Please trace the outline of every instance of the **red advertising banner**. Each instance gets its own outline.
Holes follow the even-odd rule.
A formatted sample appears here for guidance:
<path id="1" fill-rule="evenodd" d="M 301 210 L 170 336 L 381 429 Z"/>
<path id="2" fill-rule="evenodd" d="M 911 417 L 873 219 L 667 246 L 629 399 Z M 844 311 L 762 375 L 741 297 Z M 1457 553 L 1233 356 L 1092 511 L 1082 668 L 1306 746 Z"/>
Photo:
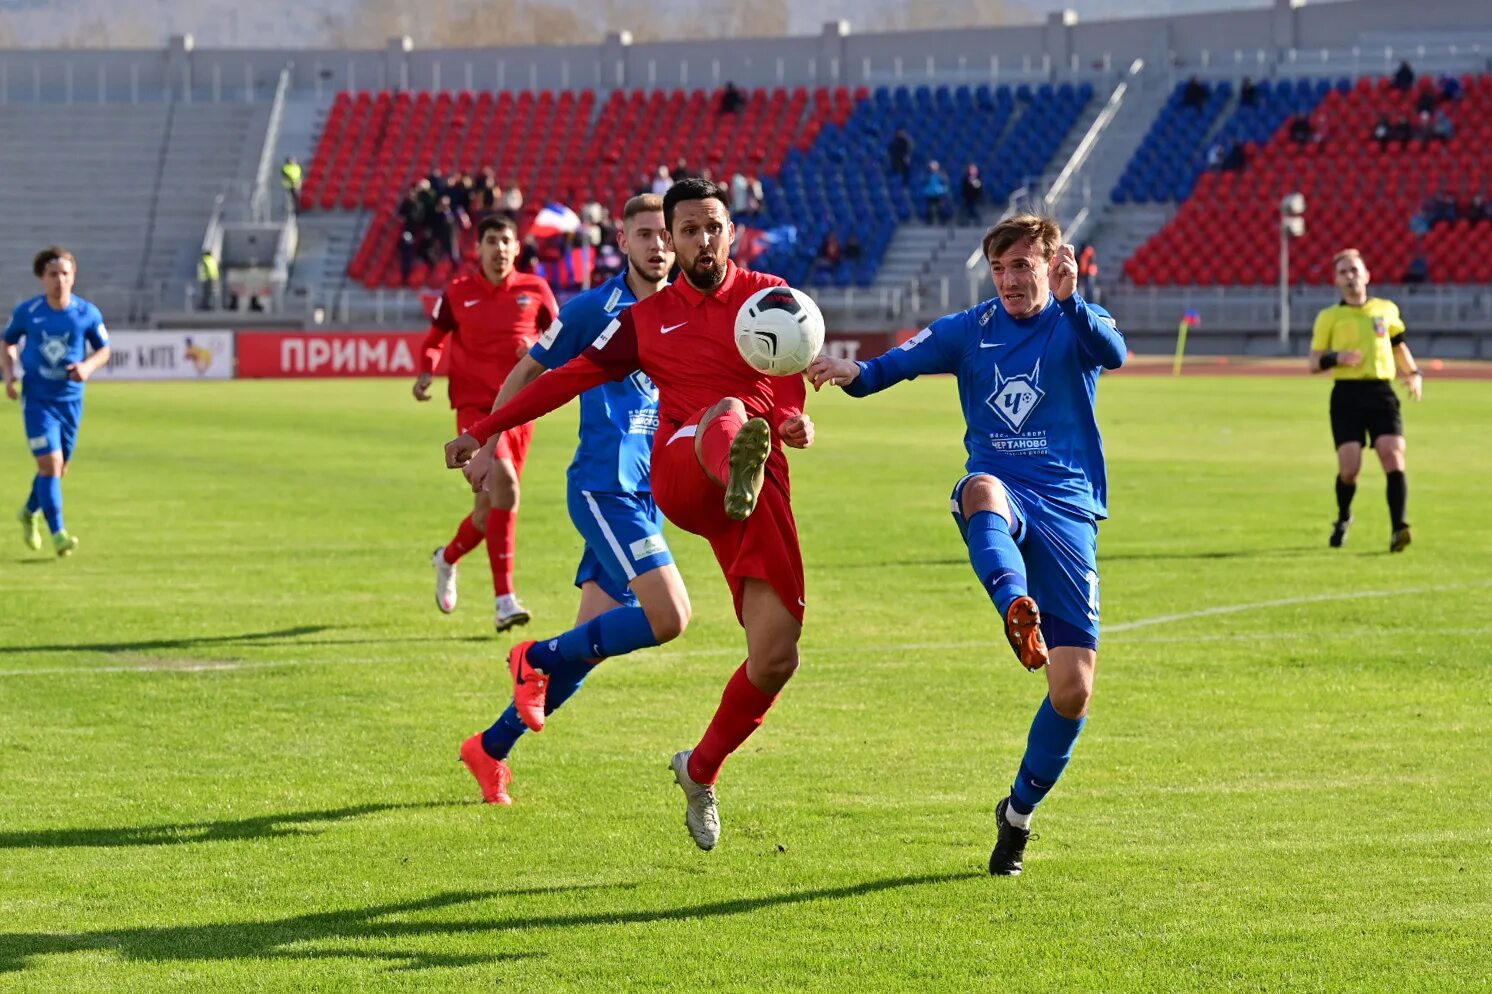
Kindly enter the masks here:
<path id="1" fill-rule="evenodd" d="M 424 332 L 371 332 L 349 331 L 297 333 L 241 332 L 237 334 L 237 375 L 241 378 L 411 377 L 417 376 Z M 437 374 L 445 373 L 446 357 L 442 356 Z"/>
<path id="2" fill-rule="evenodd" d="M 294 333 L 264 332 L 239 332 L 236 337 L 238 378 L 298 378 L 413 377 L 417 375 L 424 332 L 344 332 Z M 826 338 L 824 354 L 852 360 L 874 358 L 911 334 L 892 331 L 867 332 L 831 332 Z M 445 375 L 447 359 L 444 355 L 436 374 Z"/>

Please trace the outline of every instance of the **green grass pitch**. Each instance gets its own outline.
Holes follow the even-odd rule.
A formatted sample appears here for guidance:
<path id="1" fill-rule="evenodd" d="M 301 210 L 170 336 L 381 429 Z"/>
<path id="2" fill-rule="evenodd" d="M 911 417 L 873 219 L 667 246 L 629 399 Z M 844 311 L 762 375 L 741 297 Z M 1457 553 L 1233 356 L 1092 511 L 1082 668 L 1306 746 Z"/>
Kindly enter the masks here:
<path id="1" fill-rule="evenodd" d="M 1365 469 L 1348 548 L 1325 547 L 1333 508 L 1326 382 L 1307 378 L 1165 378 L 1118 375 L 1100 385 L 1114 515 L 1100 533 L 1105 631 L 1093 714 L 1067 776 L 1038 813 L 1023 878 L 988 878 L 994 804 L 1008 787 L 1044 683 L 1015 664 L 945 509 L 962 464 L 961 423 L 951 380 L 921 380 L 871 400 L 813 397 L 819 443 L 792 460 L 810 595 L 802 668 L 761 731 L 727 765 L 720 789 L 725 836 L 713 854 L 694 850 L 666 760 L 696 740 L 745 648 L 704 543 L 672 536 L 696 608 L 693 626 L 675 645 L 604 663 L 581 694 L 514 752 L 513 809 L 483 807 L 455 751 L 505 705 L 504 638 L 494 637 L 485 554 L 466 560 L 457 614 L 435 611 L 428 555 L 450 535 L 469 498 L 439 463 L 450 412 L 411 401 L 405 381 L 95 386 L 67 494 L 68 525 L 83 545 L 70 561 L 28 552 L 11 531 L 0 551 L 0 992 L 196 991 L 1157 992 L 1485 991 L 1492 972 L 1492 512 L 1492 384 L 1430 381 L 1426 403 L 1407 409 L 1414 546 L 1391 557 L 1380 468 Z M 529 633 L 555 634 L 574 617 L 577 544 L 562 503 L 574 409 L 541 423 L 524 487 L 518 584 L 537 617 Z M 13 413 L 0 455 L 5 522 L 23 498 L 32 470 Z"/>

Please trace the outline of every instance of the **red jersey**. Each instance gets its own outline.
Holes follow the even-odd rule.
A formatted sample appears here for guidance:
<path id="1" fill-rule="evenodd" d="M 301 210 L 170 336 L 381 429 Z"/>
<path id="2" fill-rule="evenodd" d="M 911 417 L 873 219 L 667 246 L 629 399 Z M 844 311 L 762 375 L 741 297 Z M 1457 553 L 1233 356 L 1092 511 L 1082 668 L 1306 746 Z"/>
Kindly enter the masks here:
<path id="1" fill-rule="evenodd" d="M 515 270 L 497 285 L 480 273 L 456 278 L 447 287 L 432 313 L 430 330 L 425 339 L 420 368 L 421 373 L 433 372 L 440 358 L 446 336 L 453 336 L 448 379 L 451 408 L 474 407 L 490 408 L 505 379 L 520 358 L 554 320 L 559 310 L 551 289 L 542 278 Z"/>
<path id="2" fill-rule="evenodd" d="M 495 433 L 523 424 L 556 409 L 586 389 L 610 380 L 620 380 L 640 369 L 652 379 L 659 391 L 660 425 L 656 436 L 663 441 L 694 414 L 728 396 L 740 398 L 750 416 L 766 416 L 773 431 L 774 447 L 781 448 L 776 429 L 784 420 L 802 414 L 807 388 L 802 376 L 773 377 L 746 364 L 733 340 L 736 315 L 744 301 L 761 288 L 786 284 L 779 276 L 742 270 L 728 262 L 725 277 L 714 293 L 704 294 L 680 279 L 623 312 L 586 351 L 566 365 L 539 378 L 504 407 L 468 430 L 483 443 Z"/>

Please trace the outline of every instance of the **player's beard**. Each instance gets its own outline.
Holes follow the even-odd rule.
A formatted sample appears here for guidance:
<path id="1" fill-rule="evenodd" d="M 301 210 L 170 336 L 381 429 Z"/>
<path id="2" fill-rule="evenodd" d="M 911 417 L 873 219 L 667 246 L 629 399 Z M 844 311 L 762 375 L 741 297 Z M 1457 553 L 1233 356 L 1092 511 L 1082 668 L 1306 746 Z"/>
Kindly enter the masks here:
<path id="1" fill-rule="evenodd" d="M 689 281 L 698 289 L 704 291 L 713 291 L 723 282 L 725 274 L 725 264 L 706 253 L 702 252 L 686 271 Z M 713 264 L 706 267 L 701 267 L 700 263 L 708 258 Z"/>

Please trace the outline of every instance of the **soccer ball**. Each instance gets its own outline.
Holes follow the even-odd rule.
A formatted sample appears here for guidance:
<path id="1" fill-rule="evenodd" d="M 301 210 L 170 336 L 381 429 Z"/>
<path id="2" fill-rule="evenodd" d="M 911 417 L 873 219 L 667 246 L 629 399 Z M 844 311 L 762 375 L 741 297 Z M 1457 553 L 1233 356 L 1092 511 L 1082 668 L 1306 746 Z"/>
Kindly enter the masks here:
<path id="1" fill-rule="evenodd" d="M 824 344 L 825 328 L 823 317 L 815 302 L 803 292 L 787 286 L 772 286 L 756 292 L 740 307 L 735 322 L 735 340 L 742 358 L 754 368 L 770 375 L 784 376 L 802 373 L 819 354 Z"/>

